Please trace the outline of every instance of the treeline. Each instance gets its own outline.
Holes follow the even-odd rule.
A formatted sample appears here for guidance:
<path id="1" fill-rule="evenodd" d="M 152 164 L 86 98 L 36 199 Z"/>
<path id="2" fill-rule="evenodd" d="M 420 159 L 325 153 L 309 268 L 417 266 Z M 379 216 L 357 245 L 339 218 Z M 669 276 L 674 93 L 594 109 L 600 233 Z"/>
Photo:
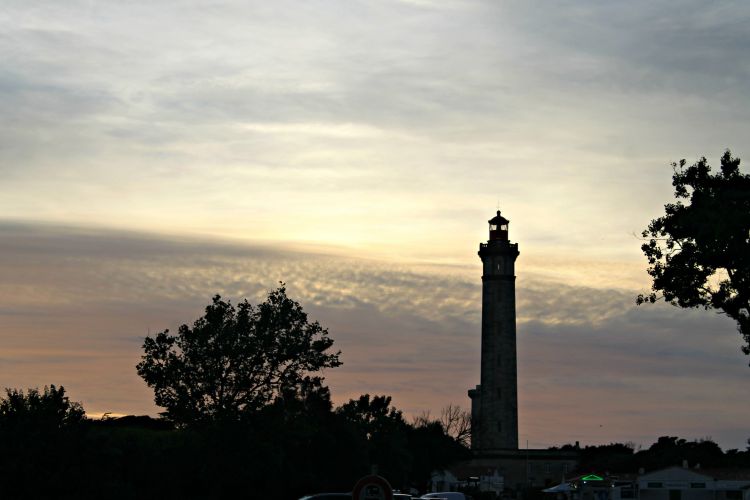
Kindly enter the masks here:
<path id="1" fill-rule="evenodd" d="M 86 419 L 81 405 L 70 401 L 62 387 L 51 386 L 41 391 L 8 390 L 0 402 L 0 493 L 1 498 L 100 498 L 115 499 L 222 498 L 295 499 L 305 494 L 326 491 L 349 492 L 358 478 L 372 471 L 373 466 L 397 488 L 415 487 L 424 491 L 431 471 L 468 457 L 468 450 L 446 432 L 442 423 L 422 418 L 409 424 L 386 396 L 363 396 L 334 409 L 327 388 L 307 393 L 304 397 L 280 398 L 243 420 L 216 421 L 197 426 L 177 427 L 166 420 L 132 416 L 117 418 Z"/>
<path id="2" fill-rule="evenodd" d="M 350 492 L 357 479 L 376 469 L 397 488 L 425 490 L 431 472 L 467 457 L 468 415 L 452 406 L 437 419 L 425 415 L 408 424 L 400 411 L 391 405 L 391 397 L 364 395 L 335 409 L 321 370 L 342 365 L 327 330 L 307 317 L 300 304 L 288 297 L 283 283 L 256 306 L 244 300 L 236 306 L 216 295 L 193 325 L 182 324 L 174 336 L 167 330 L 145 338 L 137 372 L 154 391 L 154 402 L 164 410 L 160 419 L 137 417 L 86 419 L 81 405 L 70 400 L 61 386 L 28 391 L 8 390 L 0 400 L 0 498 L 180 498 L 295 499 L 310 492 Z"/>
<path id="3" fill-rule="evenodd" d="M 681 466 L 686 460 L 688 467 L 701 469 L 722 468 L 750 468 L 750 439 L 746 450 L 730 449 L 725 452 L 709 438 L 690 441 L 672 436 L 662 436 L 647 449 L 638 449 L 633 443 L 613 443 L 605 445 L 587 446 L 580 448 L 570 444 L 550 449 L 577 450 L 580 458 L 579 471 L 586 471 L 637 473 L 640 469 L 650 471 L 672 466 Z"/>

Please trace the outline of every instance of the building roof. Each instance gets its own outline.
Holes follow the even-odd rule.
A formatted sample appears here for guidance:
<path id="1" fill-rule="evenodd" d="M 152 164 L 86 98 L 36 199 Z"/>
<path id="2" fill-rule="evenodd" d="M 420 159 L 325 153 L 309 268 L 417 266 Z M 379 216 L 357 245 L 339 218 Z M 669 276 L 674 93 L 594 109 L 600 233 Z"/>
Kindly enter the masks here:
<path id="1" fill-rule="evenodd" d="M 743 481 L 745 480 L 750 481 L 750 469 L 733 468 L 727 469 L 715 469 L 698 469 L 698 471 L 712 477 L 717 480 L 732 480 Z"/>
<path id="2" fill-rule="evenodd" d="M 721 469 L 717 468 L 704 469 L 700 468 L 690 469 L 677 466 L 674 466 L 649 472 L 638 476 L 639 480 L 653 481 L 654 480 L 709 480 L 742 481 L 750 481 L 750 469 L 746 468 L 725 468 Z"/>
<path id="3" fill-rule="evenodd" d="M 497 215 L 488 221 L 489 224 L 500 225 L 509 223 L 509 220 L 508 220 L 502 216 L 501 217 L 501 213 L 498 209 L 497 214 Z"/>
<path id="4" fill-rule="evenodd" d="M 639 475 L 639 481 L 688 481 L 692 480 L 701 481 L 712 480 L 713 478 L 705 473 L 703 469 L 694 470 L 676 466 L 666 468 L 653 471 Z"/>

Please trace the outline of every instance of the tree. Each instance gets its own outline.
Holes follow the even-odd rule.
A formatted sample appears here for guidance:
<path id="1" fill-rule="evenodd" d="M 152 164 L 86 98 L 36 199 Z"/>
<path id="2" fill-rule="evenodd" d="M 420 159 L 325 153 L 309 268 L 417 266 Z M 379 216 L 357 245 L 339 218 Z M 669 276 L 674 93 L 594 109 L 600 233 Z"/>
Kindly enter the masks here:
<path id="1" fill-rule="evenodd" d="M 255 413 L 282 395 L 310 391 L 322 385 L 323 377 L 311 375 L 324 369 L 340 365 L 339 352 L 329 353 L 333 340 L 318 322 L 310 322 L 299 303 L 287 297 L 283 282 L 279 288 L 269 293 L 266 300 L 255 307 L 244 300 L 236 308 L 216 295 L 203 316 L 195 321 L 192 328 L 183 323 L 175 337 L 166 330 L 144 340 L 142 361 L 137 365 L 138 373 L 154 391 L 156 405 L 166 408 L 165 417 L 179 425 L 185 425 L 226 420 L 238 420 Z"/>
<path id="2" fill-rule="evenodd" d="M 440 417 L 436 419 L 432 419 L 430 411 L 426 411 L 413 419 L 414 427 L 425 426 L 434 422 L 439 422 L 445 433 L 464 446 L 469 447 L 471 435 L 471 413 L 456 405 L 450 404 L 440 410 Z"/>
<path id="3" fill-rule="evenodd" d="M 378 436 L 405 429 L 407 425 L 403 417 L 402 412 L 391 405 L 392 397 L 383 395 L 371 397 L 368 393 L 360 396 L 357 400 L 351 399 L 336 410 L 341 416 L 361 430 L 368 439 Z"/>
<path id="4" fill-rule="evenodd" d="M 683 461 L 687 461 L 690 466 L 700 465 L 707 467 L 723 467 L 727 463 L 724 454 L 719 446 L 709 438 L 691 441 L 673 436 L 662 436 L 647 449 L 638 453 L 637 460 L 639 466 L 649 469 L 654 469 L 679 464 Z"/>
<path id="5" fill-rule="evenodd" d="M 419 422 L 409 428 L 407 433 L 410 452 L 412 456 L 410 471 L 410 480 L 420 489 L 426 489 L 431 478 L 431 473 L 437 470 L 444 470 L 454 464 L 471 458 L 471 453 L 468 448 L 446 432 L 442 423 L 437 420 Z"/>
<path id="6" fill-rule="evenodd" d="M 57 387 L 53 384 L 40 392 L 37 388 L 29 389 L 25 394 L 22 390 L 6 388 L 6 397 L 0 400 L 0 426 L 7 427 L 14 425 L 18 425 L 51 429 L 57 429 L 72 426 L 81 422 L 85 417 L 85 413 L 80 403 L 70 401 L 63 386 Z"/>
<path id="7" fill-rule="evenodd" d="M 26 391 L 6 388 L 4 396 L 0 396 L 0 479 L 3 498 L 54 498 L 67 497 L 71 485 L 84 483 L 88 477 L 77 478 L 75 473 L 81 457 L 78 453 L 87 428 L 84 410 L 79 403 L 70 401 L 63 386 L 50 385 L 42 390 L 35 388 Z M 86 497 L 83 495 L 72 495 L 71 497 Z"/>
<path id="8" fill-rule="evenodd" d="M 587 446 L 578 449 L 579 461 L 579 467 L 581 471 L 604 470 L 629 471 L 634 469 L 634 444 L 611 443 L 606 445 L 597 445 Z"/>
<path id="9" fill-rule="evenodd" d="M 678 307 L 715 309 L 735 320 L 746 345 L 741 347 L 744 354 L 750 354 L 750 174 L 744 174 L 739 171 L 740 159 L 732 157 L 728 149 L 721 158 L 721 171 L 713 175 L 705 157 L 688 167 L 684 159 L 672 164 L 676 202 L 665 205 L 665 215 L 653 220 L 641 235 L 650 240 L 641 247 L 649 262 L 648 274 L 653 278 L 652 293 L 638 296 L 637 303 L 654 302 L 660 298 Z"/>
<path id="10" fill-rule="evenodd" d="M 370 465 L 378 465 L 380 474 L 389 479 L 394 487 L 405 487 L 404 483 L 412 458 L 408 445 L 408 425 L 404 419 L 402 412 L 391 405 L 391 397 L 383 395 L 370 397 L 369 393 L 361 396 L 356 400 L 352 399 L 336 409 L 336 413 L 352 426 L 366 444 Z"/>

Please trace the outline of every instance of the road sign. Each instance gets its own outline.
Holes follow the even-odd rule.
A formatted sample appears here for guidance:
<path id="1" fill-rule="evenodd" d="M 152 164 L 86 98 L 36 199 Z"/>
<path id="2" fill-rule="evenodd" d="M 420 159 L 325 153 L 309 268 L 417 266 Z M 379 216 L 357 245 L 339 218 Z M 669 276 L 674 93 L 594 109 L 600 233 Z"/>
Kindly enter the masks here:
<path id="1" fill-rule="evenodd" d="M 393 500 L 393 494 L 391 486 L 383 477 L 375 475 L 369 475 L 360 479 L 354 487 L 352 496 L 353 500 Z"/>

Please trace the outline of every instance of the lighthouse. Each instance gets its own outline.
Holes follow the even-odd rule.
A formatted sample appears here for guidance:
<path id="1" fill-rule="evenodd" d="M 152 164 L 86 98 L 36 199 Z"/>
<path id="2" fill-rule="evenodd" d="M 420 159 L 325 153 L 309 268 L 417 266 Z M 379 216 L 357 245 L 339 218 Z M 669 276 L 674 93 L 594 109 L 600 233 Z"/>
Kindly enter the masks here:
<path id="1" fill-rule="evenodd" d="M 483 263 L 482 286 L 481 351 L 481 365 L 480 384 L 470 390 L 472 421 L 471 449 L 479 453 L 495 450 L 518 450 L 517 368 L 516 339 L 515 276 L 514 265 L 519 253 L 518 244 L 509 242 L 509 222 L 498 210 L 496 216 L 489 220 L 489 237 L 487 243 L 480 243 L 478 254 Z"/>

